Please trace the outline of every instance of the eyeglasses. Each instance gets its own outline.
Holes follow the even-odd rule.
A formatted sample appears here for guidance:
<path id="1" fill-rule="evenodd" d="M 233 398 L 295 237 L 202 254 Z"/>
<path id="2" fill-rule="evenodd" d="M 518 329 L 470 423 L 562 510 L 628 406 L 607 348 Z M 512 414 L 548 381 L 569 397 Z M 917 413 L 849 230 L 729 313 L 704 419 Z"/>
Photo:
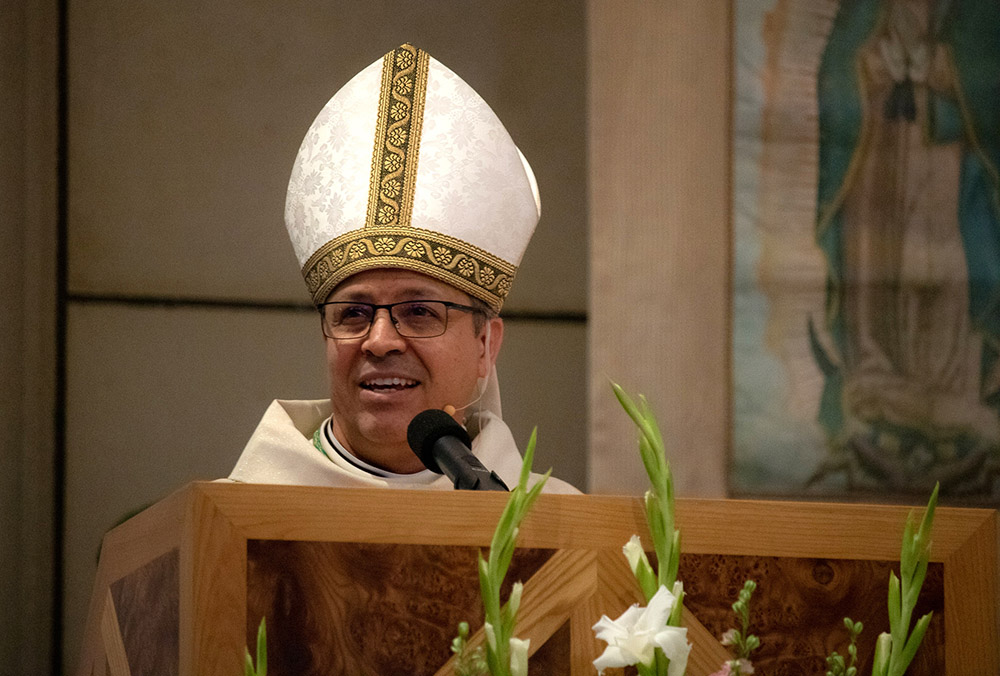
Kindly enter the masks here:
<path id="1" fill-rule="evenodd" d="M 393 324 L 400 336 L 412 338 L 428 338 L 442 335 L 447 330 L 448 310 L 455 309 L 464 312 L 477 313 L 482 311 L 477 308 L 447 301 L 413 300 L 381 305 L 350 301 L 339 301 L 323 303 L 318 306 L 322 319 L 322 329 L 325 337 L 341 340 L 365 338 L 369 332 L 379 309 L 386 309 Z"/>

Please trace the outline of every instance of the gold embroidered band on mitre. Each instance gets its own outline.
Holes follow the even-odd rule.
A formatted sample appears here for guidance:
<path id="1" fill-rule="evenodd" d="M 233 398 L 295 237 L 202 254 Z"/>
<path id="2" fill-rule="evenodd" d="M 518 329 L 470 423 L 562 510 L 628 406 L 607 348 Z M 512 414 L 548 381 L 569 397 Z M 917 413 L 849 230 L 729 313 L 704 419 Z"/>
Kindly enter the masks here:
<path id="1" fill-rule="evenodd" d="M 429 54 L 405 44 L 383 57 L 382 78 L 372 164 L 366 227 L 410 226 L 428 74 Z"/>
<path id="2" fill-rule="evenodd" d="M 485 302 L 498 312 L 511 287 L 517 267 L 464 241 L 439 233 L 417 228 L 396 226 L 365 228 L 346 233 L 325 244 L 310 257 L 303 269 L 305 280 L 314 303 L 324 302 L 334 287 L 349 276 L 368 269 L 392 267 L 408 269 L 437 278 Z"/>
<path id="3" fill-rule="evenodd" d="M 311 255 L 302 271 L 314 303 L 323 303 L 334 287 L 349 276 L 367 269 L 391 267 L 409 269 L 435 277 L 480 299 L 498 311 L 510 289 L 516 270 L 515 266 L 467 242 L 436 232 L 410 227 L 429 65 L 429 54 L 405 43 L 384 56 L 365 227 L 343 234 L 328 242 Z"/>

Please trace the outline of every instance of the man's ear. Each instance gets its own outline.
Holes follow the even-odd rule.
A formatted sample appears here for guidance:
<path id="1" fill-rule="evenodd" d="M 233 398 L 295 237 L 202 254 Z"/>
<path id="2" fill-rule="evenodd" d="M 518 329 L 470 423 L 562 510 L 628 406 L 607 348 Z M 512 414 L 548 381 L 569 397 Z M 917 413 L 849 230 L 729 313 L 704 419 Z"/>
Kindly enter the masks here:
<path id="1" fill-rule="evenodd" d="M 486 377 L 490 372 L 497 359 L 503 340 L 504 327 L 502 319 L 498 317 L 487 319 L 487 322 L 480 333 L 481 340 L 483 341 L 483 353 L 480 368 L 480 377 Z"/>

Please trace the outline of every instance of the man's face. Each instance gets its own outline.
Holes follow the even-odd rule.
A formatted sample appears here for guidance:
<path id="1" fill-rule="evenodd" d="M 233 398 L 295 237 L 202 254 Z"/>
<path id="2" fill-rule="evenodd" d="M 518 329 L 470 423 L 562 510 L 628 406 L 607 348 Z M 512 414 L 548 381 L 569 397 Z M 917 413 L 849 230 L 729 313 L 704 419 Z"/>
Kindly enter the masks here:
<path id="1" fill-rule="evenodd" d="M 367 337 L 347 340 L 326 339 L 325 347 L 330 381 L 334 432 L 338 439 L 360 458 L 381 468 L 400 473 L 418 472 L 424 467 L 406 444 L 406 429 L 413 417 L 427 408 L 463 407 L 476 397 L 477 379 L 489 374 L 502 340 L 502 321 L 495 317 L 477 336 L 472 313 L 449 309 L 447 330 L 440 336 L 429 338 L 404 338 L 398 334 L 385 309 L 379 309 Z M 420 273 L 393 269 L 375 269 L 353 275 L 336 287 L 327 300 L 386 304 L 410 300 L 441 300 L 470 305 L 470 297 L 454 287 Z"/>

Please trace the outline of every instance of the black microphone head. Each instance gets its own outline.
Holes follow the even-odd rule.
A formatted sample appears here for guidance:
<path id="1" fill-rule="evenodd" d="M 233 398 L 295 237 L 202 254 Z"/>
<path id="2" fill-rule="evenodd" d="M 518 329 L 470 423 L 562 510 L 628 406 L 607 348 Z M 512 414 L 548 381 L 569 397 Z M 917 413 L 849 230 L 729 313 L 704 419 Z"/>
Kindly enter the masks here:
<path id="1" fill-rule="evenodd" d="M 443 473 L 433 455 L 433 446 L 441 438 L 447 436 L 456 437 L 468 447 L 472 444 L 467 431 L 448 414 L 441 409 L 428 409 L 415 416 L 408 426 L 407 437 L 409 446 L 427 468 L 439 474 Z"/>

